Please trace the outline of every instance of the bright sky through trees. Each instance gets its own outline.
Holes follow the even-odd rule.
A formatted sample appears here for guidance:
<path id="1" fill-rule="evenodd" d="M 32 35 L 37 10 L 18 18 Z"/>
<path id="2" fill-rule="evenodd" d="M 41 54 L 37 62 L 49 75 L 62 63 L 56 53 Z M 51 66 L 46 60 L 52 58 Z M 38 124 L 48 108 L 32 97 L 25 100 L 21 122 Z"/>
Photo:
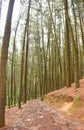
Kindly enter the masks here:
<path id="1" fill-rule="evenodd" d="M 8 2 L 10 1 L 6 0 L 5 1 L 3 0 L 2 7 L 1 15 L 0 28 L 0 32 L 1 36 L 3 36 L 5 23 L 6 19 L 7 12 L 8 6 Z M 12 24 L 15 24 L 17 20 L 19 15 L 20 6 L 19 2 L 20 4 L 20 0 L 15 0 L 14 10 L 13 13 L 13 17 Z"/>

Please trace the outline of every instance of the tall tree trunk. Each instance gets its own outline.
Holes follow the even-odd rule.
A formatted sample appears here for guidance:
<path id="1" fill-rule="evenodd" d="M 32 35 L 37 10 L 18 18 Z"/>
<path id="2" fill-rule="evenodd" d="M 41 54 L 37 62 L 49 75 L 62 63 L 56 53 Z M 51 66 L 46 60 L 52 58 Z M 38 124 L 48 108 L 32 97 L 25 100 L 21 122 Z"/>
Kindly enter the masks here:
<path id="1" fill-rule="evenodd" d="M 5 109 L 6 95 L 6 67 L 8 56 L 8 50 L 10 37 L 11 29 L 11 22 L 13 9 L 14 3 L 15 0 L 10 0 L 8 10 L 6 22 L 4 35 L 3 40 L 1 54 L 0 70 L 0 127 L 1 127 L 5 125 Z"/>
<path id="2" fill-rule="evenodd" d="M 25 37 L 26 33 L 26 29 L 25 27 L 23 40 L 22 46 L 21 59 L 21 71 L 20 78 L 20 82 L 19 95 L 19 100 L 18 98 L 19 102 L 18 100 L 19 108 L 21 108 L 21 105 L 23 93 L 23 88 L 24 74 L 24 62 L 25 58 L 24 60 L 25 56 L 25 39 L 26 35 Z"/>
<path id="3" fill-rule="evenodd" d="M 69 31 L 68 21 L 66 17 L 66 13 L 68 10 L 68 5 L 66 1 L 65 14 L 65 26 L 66 30 L 65 35 L 65 53 L 66 67 L 66 86 L 69 87 L 71 86 L 71 79 L 70 66 L 70 38 L 69 34 L 70 36 Z M 66 12 L 66 10 L 67 10 L 67 11 Z"/>
<path id="4" fill-rule="evenodd" d="M 17 31 L 19 23 L 20 17 L 19 17 L 15 31 L 15 34 L 13 44 L 13 49 L 12 58 L 11 71 L 11 96 L 10 94 L 11 106 L 13 103 L 13 94 L 14 80 L 14 63 L 15 55 L 16 45 L 15 44 Z"/>
<path id="5" fill-rule="evenodd" d="M 84 34 L 82 22 L 81 18 L 80 9 L 78 6 L 78 12 L 80 25 L 81 34 L 82 46 L 83 50 L 82 48 L 83 52 L 82 56 L 83 55 L 82 63 L 80 64 L 83 64 L 84 67 Z M 84 74 L 83 70 L 82 72 L 82 75 L 80 76 L 83 76 Z M 82 78 L 83 77 L 81 77 L 81 78 Z"/>
<path id="6" fill-rule="evenodd" d="M 75 87 L 78 88 L 79 86 L 79 67 L 78 63 L 79 65 L 78 58 L 78 49 L 76 45 L 73 31 L 70 18 L 68 12 L 68 10 L 64 10 L 66 11 L 66 15 L 65 13 L 68 23 L 69 29 L 70 29 L 70 33 L 72 41 L 72 43 L 74 54 L 74 67 L 75 65 L 74 70 L 75 68 L 74 73 L 75 83 Z M 64 0 L 64 5 L 66 9 L 67 1 L 68 0 Z"/>
<path id="7" fill-rule="evenodd" d="M 16 82 L 15 69 L 15 65 L 14 68 L 14 79 L 13 77 L 14 83 L 14 107 L 16 104 Z"/>
<path id="8" fill-rule="evenodd" d="M 50 6 L 50 1 L 48 0 L 47 3 L 48 1 L 49 12 L 50 10 L 50 15 L 52 22 L 53 29 L 54 33 L 55 41 L 56 52 L 57 56 L 55 58 L 55 63 L 58 62 L 60 69 L 61 74 L 62 73 L 62 69 L 61 65 L 60 54 L 58 42 L 56 29 L 53 17 L 52 12 Z M 57 78 L 58 76 L 58 70 L 56 66 L 55 68 L 57 73 L 56 74 Z M 55 80 L 56 82 L 56 77 L 55 76 Z M 58 81 L 58 80 L 57 79 L 57 81 Z M 58 83 L 56 83 L 56 84 L 57 84 Z M 55 86 L 56 86 L 56 85 L 55 84 Z"/>
<path id="9" fill-rule="evenodd" d="M 29 24 L 30 12 L 31 0 L 29 0 L 28 12 L 27 17 L 26 24 L 27 32 L 26 31 L 27 35 L 26 50 L 26 54 L 25 67 L 25 74 L 24 87 L 24 103 L 26 103 L 27 97 L 27 83 L 28 79 L 27 81 L 28 73 L 28 59 L 29 45 Z"/>
<path id="10" fill-rule="evenodd" d="M 23 45 L 22 45 L 22 57 L 21 57 L 21 76 L 20 76 L 20 90 L 19 90 L 19 108 L 21 108 L 21 101 L 22 101 L 22 89 L 24 87 L 25 93 L 24 94 L 26 94 L 26 86 L 23 86 L 27 84 L 24 84 L 24 77 L 23 77 L 24 76 L 23 73 L 24 73 L 24 65 L 25 65 L 25 63 L 24 63 L 24 58 L 25 58 L 25 39 L 26 39 L 26 33 L 29 26 L 29 13 L 30 13 L 30 5 L 31 5 L 31 0 L 29 0 L 28 12 L 27 12 L 26 25 L 25 25 L 25 30 L 24 31 Z M 27 48 L 26 48 L 27 49 L 26 52 L 28 53 L 28 43 L 26 44 L 27 46 L 26 46 Z M 25 100 L 26 100 L 26 95 L 25 95 Z M 27 61 L 26 61 L 26 65 L 27 65 Z M 26 101 L 24 101 L 25 103 Z M 27 39 L 28 40 L 28 39 Z M 28 41 L 27 41 L 28 42 Z M 27 57 L 26 58 L 27 58 Z M 27 69 L 27 68 L 26 69 Z M 26 70 L 27 71 L 27 70 Z M 27 75 L 26 76 L 27 76 Z M 26 77 L 27 78 L 27 77 Z M 26 80 L 25 81 L 26 81 Z M 25 82 L 26 83 L 26 82 Z"/>

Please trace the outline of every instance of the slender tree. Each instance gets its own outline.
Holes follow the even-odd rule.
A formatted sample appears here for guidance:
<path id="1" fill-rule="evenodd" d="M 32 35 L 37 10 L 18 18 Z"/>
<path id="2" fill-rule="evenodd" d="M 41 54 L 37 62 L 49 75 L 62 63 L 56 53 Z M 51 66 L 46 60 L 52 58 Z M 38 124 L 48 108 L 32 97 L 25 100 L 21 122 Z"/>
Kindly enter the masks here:
<path id="1" fill-rule="evenodd" d="M 27 83 L 28 79 L 27 81 L 28 73 L 28 60 L 29 46 L 29 22 L 30 18 L 29 20 L 30 16 L 30 10 L 31 4 L 31 0 L 29 0 L 28 12 L 27 16 L 26 25 L 26 31 L 27 35 L 26 48 L 26 52 L 25 65 L 25 73 L 24 71 L 25 75 L 24 86 L 24 103 L 26 103 L 27 99 Z"/>
<path id="2" fill-rule="evenodd" d="M 75 86 L 77 89 L 79 86 L 79 68 L 78 55 L 78 49 L 75 41 L 74 34 L 72 27 L 71 22 L 68 11 L 69 10 L 65 10 L 66 11 L 66 15 L 65 13 L 68 23 L 69 29 L 70 29 L 70 33 L 72 41 L 72 46 L 74 53 L 74 67 L 75 65 L 74 70 L 75 68 L 74 72 Z M 67 4 L 68 6 L 67 2 L 68 4 L 67 0 L 64 0 L 64 4 L 65 8 L 66 9 Z"/>
<path id="3" fill-rule="evenodd" d="M 10 94 L 11 105 L 13 105 L 13 91 L 15 88 L 14 83 L 14 76 L 15 78 L 14 73 L 15 69 L 14 71 L 14 65 L 15 55 L 16 47 L 15 42 L 16 44 L 15 40 L 16 42 L 16 36 L 19 23 L 20 19 L 20 17 L 19 17 L 16 27 L 15 32 L 13 44 L 13 50 L 12 57 L 11 70 L 11 84 L 10 89 L 11 87 L 11 94 L 10 92 L 11 96 Z M 14 89 L 13 89 L 13 88 L 14 88 Z"/>
<path id="4" fill-rule="evenodd" d="M 0 127 L 4 126 L 5 124 L 5 110 L 6 96 L 6 67 L 8 55 L 8 50 L 10 37 L 11 29 L 11 22 L 13 9 L 14 3 L 15 0 L 10 0 L 9 3 L 8 11 L 7 16 L 6 22 L 4 35 L 2 45 L 1 55 L 0 68 Z"/>
<path id="5" fill-rule="evenodd" d="M 29 43 L 28 38 L 27 36 L 27 44 L 25 40 L 26 38 L 26 33 L 28 33 L 28 30 L 27 30 L 29 26 L 29 20 L 30 10 L 31 0 L 29 0 L 29 4 L 28 9 L 26 21 L 24 32 L 23 43 L 22 47 L 22 51 L 21 64 L 21 71 L 20 84 L 19 97 L 19 108 L 21 108 L 21 104 L 23 92 L 23 87 L 24 89 L 24 96 L 25 94 L 24 99 L 25 104 L 26 102 L 26 100 L 27 96 L 26 98 L 27 84 L 27 78 L 26 75 L 27 77 L 27 72 L 25 71 L 28 71 L 24 69 L 26 66 L 26 69 L 28 69 L 27 66 L 28 60 L 28 41 Z M 26 59 L 27 57 L 26 62 L 24 62 L 25 58 L 25 43 L 26 45 Z M 26 74 L 24 78 L 24 76 L 25 72 Z"/>
<path id="6" fill-rule="evenodd" d="M 65 29 L 66 27 L 65 34 L 65 53 L 66 67 L 66 86 L 69 87 L 71 86 L 71 79 L 70 66 L 70 34 L 69 30 L 68 21 L 66 15 L 66 13 L 67 13 L 68 9 L 68 5 L 66 1 L 66 6 L 65 11 L 66 9 L 65 14 Z"/>

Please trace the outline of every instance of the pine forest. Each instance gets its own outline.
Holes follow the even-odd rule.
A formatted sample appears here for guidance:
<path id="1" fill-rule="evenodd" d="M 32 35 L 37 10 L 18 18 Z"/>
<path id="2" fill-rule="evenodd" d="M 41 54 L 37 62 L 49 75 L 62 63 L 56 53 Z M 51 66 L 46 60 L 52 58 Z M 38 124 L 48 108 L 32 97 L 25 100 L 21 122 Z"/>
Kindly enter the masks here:
<path id="1" fill-rule="evenodd" d="M 10 108 L 18 105 L 19 108 L 21 108 L 21 105 L 25 103 L 29 100 L 38 99 L 43 99 L 44 95 L 48 94 L 49 92 L 57 90 L 63 88 L 65 85 L 68 89 L 74 81 L 75 84 L 75 88 L 80 88 L 79 80 L 84 78 L 84 0 L 0 0 L 0 127 L 5 126 L 5 108 Z"/>

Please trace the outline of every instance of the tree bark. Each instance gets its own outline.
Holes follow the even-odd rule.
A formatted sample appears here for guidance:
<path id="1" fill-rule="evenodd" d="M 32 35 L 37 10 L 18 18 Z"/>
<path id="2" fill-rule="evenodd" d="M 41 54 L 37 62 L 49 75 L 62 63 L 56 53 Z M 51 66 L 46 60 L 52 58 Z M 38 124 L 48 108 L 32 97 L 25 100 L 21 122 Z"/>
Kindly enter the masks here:
<path id="1" fill-rule="evenodd" d="M 25 74 L 24 87 L 24 103 L 26 103 L 27 99 L 27 83 L 28 69 L 28 59 L 29 45 L 29 24 L 30 12 L 31 0 L 29 0 L 28 14 L 27 15 L 26 26 L 27 32 L 26 30 L 27 36 L 26 48 L 26 52 L 25 65 Z"/>
<path id="2" fill-rule="evenodd" d="M 19 90 L 19 108 L 21 108 L 22 94 L 23 92 L 22 92 L 23 90 L 22 89 L 24 87 L 24 94 L 25 96 L 24 96 L 24 102 L 26 102 L 26 91 L 27 89 L 26 89 L 26 86 L 27 84 L 26 83 L 27 83 L 27 79 L 25 81 L 23 76 L 25 75 L 23 73 L 26 73 L 27 74 L 25 71 L 27 71 L 27 70 L 25 70 L 25 67 L 26 67 L 26 69 L 27 69 L 27 60 L 26 60 L 26 63 L 24 61 L 25 60 L 25 40 L 26 40 L 26 33 L 27 33 L 27 30 L 29 26 L 29 13 L 30 13 L 30 5 L 31 5 L 31 0 L 29 0 L 28 12 L 27 12 L 26 25 L 25 25 L 25 29 L 24 29 L 24 38 L 23 38 L 23 45 L 22 45 L 22 57 L 21 57 L 21 76 L 20 76 L 20 90 Z M 28 58 L 27 55 L 28 54 L 28 41 L 27 41 L 27 44 L 26 44 L 26 58 Z M 26 76 L 25 78 L 27 78 Z M 27 39 L 28 40 L 28 39 Z M 27 75 L 26 75 L 27 76 Z M 25 86 L 24 86 L 25 85 Z"/>
<path id="3" fill-rule="evenodd" d="M 65 25 L 66 30 L 65 35 L 65 52 L 66 56 L 65 54 L 66 59 L 65 57 L 66 63 L 66 86 L 69 87 L 71 86 L 71 79 L 70 66 L 70 41 L 69 43 L 70 39 L 69 30 L 68 21 L 66 17 L 66 14 L 68 10 L 68 4 L 66 1 L 65 10 L 65 23 L 66 27 Z"/>
<path id="4" fill-rule="evenodd" d="M 79 68 L 78 55 L 78 49 L 75 42 L 74 33 L 72 27 L 70 18 L 68 12 L 68 10 L 66 10 L 66 17 L 68 22 L 69 30 L 70 28 L 70 33 L 72 41 L 72 43 L 74 54 L 74 73 L 75 83 L 75 87 L 78 88 L 79 86 Z M 66 9 L 66 4 L 67 0 L 64 0 L 64 5 Z"/>
<path id="5" fill-rule="evenodd" d="M 4 35 L 3 40 L 1 54 L 0 70 L 0 127 L 4 126 L 5 124 L 5 110 L 6 96 L 6 67 L 8 56 L 8 50 L 10 37 L 11 29 L 11 22 L 13 9 L 14 3 L 15 0 L 10 0 L 8 10 L 6 22 Z"/>

